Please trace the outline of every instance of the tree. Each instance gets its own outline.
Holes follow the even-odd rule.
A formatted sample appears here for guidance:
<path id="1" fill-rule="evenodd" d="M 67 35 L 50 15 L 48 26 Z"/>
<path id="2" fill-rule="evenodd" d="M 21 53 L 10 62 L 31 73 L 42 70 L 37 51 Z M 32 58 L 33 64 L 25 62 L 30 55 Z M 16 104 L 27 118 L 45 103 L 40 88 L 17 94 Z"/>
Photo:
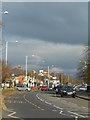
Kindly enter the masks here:
<path id="1" fill-rule="evenodd" d="M 12 70 L 10 70 L 10 65 L 7 65 L 7 67 L 4 60 L 2 61 L 0 61 L 2 65 L 2 81 L 5 80 L 5 82 L 10 79 L 12 72 Z"/>
<path id="2" fill-rule="evenodd" d="M 84 51 L 83 52 L 83 56 L 80 60 L 78 65 L 77 74 L 79 80 L 83 80 L 81 81 L 88 83 L 86 84 L 90 84 L 90 46 L 86 46 Z"/>

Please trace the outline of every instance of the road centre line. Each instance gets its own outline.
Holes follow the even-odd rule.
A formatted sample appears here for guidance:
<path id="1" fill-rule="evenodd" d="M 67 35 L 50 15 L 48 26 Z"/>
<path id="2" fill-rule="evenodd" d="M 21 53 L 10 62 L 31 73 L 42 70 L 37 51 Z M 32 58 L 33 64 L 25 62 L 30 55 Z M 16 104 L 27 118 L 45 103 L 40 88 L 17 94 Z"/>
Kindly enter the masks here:
<path id="1" fill-rule="evenodd" d="M 87 109 L 89 108 L 82 106 L 82 108 Z"/>
<path id="2" fill-rule="evenodd" d="M 44 100 L 39 97 L 37 93 L 36 97 L 41 101 L 44 102 Z"/>
<path id="3" fill-rule="evenodd" d="M 46 104 L 51 105 L 52 105 L 52 104 L 46 101 L 45 102 Z"/>
<path id="4" fill-rule="evenodd" d="M 55 105 L 52 106 L 58 109 L 62 110 L 64 108 L 61 108 Z"/>
<path id="5" fill-rule="evenodd" d="M 78 120 L 78 116 L 73 115 L 69 115 L 75 118 L 75 120 Z"/>
<path id="6" fill-rule="evenodd" d="M 80 112 L 80 114 L 69 111 L 66 111 L 72 114 L 74 115 L 69 115 L 75 117 L 75 120 L 79 118 L 77 117 L 87 118 L 88 116 L 79 115 L 81 114 Z M 55 105 L 52 106 L 60 110 L 61 110 L 59 114 L 61 114 L 65 115 L 67 114 L 63 114 L 63 110 L 62 112 L 63 108 L 61 108 Z M 77 104 L 70 102 L 69 103 L 76 106 L 77 106 Z M 38 95 L 37 93 L 36 97 L 40 100 L 41 99 Z M 50 103 L 46 101 L 45 101 L 46 104 Z M 62 101 L 66 102 L 68 101 L 64 100 Z M 83 108 L 85 108 L 84 106 Z"/>
<path id="7" fill-rule="evenodd" d="M 29 101 L 25 98 L 26 94 L 23 95 L 25 96 L 23 96 L 25 100 L 26 101 L 34 106 L 39 109 L 42 110 L 42 108 L 41 108 L 33 103 Z M 44 110 L 45 109 L 43 109 L 43 110 Z"/>

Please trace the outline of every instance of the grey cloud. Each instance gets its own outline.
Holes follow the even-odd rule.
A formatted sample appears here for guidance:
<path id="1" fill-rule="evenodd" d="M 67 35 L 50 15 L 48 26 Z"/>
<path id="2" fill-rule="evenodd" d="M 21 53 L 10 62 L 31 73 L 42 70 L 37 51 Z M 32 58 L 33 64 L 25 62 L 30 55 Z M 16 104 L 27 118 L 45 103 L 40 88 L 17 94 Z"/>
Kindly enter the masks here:
<path id="1" fill-rule="evenodd" d="M 5 24 L 5 28 L 9 35 L 16 35 L 21 36 L 25 38 L 36 38 L 46 41 L 48 41 L 56 43 L 60 43 L 79 44 L 83 44 L 87 42 L 88 38 L 88 4 L 86 3 L 3 3 L 3 10 L 6 9 L 10 12 L 9 13 L 7 16 L 3 16 L 3 23 Z M 4 27 L 3 30 L 4 32 Z M 7 34 L 6 32 L 5 34 Z"/>
<path id="2" fill-rule="evenodd" d="M 42 68 L 47 69 L 48 65 L 51 67 L 53 65 L 57 68 L 62 69 L 67 72 L 73 73 L 73 69 L 75 69 L 77 65 L 78 61 L 79 58 L 81 54 L 84 47 L 85 46 L 80 45 L 76 45 L 62 44 L 56 44 L 49 42 L 42 41 L 37 39 L 33 40 L 35 39 L 25 39 L 25 41 L 23 37 L 23 39 L 18 37 L 14 38 L 16 37 L 10 37 L 12 38 L 7 38 L 11 41 L 13 38 L 13 41 L 17 40 L 18 38 L 20 41 L 19 43 L 15 45 L 14 42 L 12 43 L 13 44 L 8 43 L 8 59 L 11 64 L 12 64 L 12 60 L 13 61 L 13 65 L 15 66 L 19 64 L 23 65 L 24 67 L 25 65 L 25 59 L 26 59 L 25 57 L 27 54 L 28 58 L 28 65 L 31 66 L 30 69 L 36 69 L 36 68 L 40 69 L 40 67 L 44 67 Z M 32 57 L 33 53 L 36 56 Z M 72 72 L 70 71 L 71 69 L 72 71 Z M 44 61 L 46 62 L 43 62 Z"/>

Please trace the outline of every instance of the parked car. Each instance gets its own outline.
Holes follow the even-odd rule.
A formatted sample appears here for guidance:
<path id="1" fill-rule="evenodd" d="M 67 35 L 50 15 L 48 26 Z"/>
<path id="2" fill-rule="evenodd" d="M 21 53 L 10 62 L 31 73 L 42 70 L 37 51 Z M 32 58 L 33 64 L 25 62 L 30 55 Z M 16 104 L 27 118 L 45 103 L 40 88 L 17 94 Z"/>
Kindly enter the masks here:
<path id="1" fill-rule="evenodd" d="M 48 90 L 47 86 L 42 86 L 41 89 L 43 91 L 47 91 Z"/>
<path id="2" fill-rule="evenodd" d="M 87 87 L 85 86 L 80 86 L 79 89 L 81 91 L 87 91 Z"/>
<path id="3" fill-rule="evenodd" d="M 61 91 L 63 87 L 63 85 L 58 85 L 56 89 L 56 94 L 61 94 Z"/>
<path id="4" fill-rule="evenodd" d="M 74 99 L 76 96 L 76 90 L 72 87 L 74 86 L 64 86 L 62 90 L 61 91 L 61 97 L 66 96 L 72 96 Z"/>

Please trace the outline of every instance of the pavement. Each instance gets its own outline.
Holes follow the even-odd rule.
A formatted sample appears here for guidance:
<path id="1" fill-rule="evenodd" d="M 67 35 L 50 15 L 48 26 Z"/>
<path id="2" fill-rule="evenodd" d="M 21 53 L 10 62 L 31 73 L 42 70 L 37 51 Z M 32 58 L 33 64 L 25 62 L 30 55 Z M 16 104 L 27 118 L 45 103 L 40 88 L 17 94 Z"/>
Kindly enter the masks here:
<path id="1" fill-rule="evenodd" d="M 20 91 L 22 92 L 18 92 L 18 94 L 15 94 L 9 97 L 5 98 L 5 104 L 7 108 L 7 110 L 2 112 L 3 116 L 3 119 L 8 118 L 10 119 L 11 118 L 22 120 L 29 118 L 29 119 L 32 118 L 59 118 L 64 120 L 65 119 L 83 119 L 87 120 L 88 118 L 88 102 L 85 100 L 78 98 L 61 98 L 60 96 L 56 96 L 50 92 L 34 92 Z"/>
<path id="2" fill-rule="evenodd" d="M 90 93 L 88 93 L 84 91 L 78 91 L 76 96 L 82 99 L 84 99 L 90 101 Z"/>

